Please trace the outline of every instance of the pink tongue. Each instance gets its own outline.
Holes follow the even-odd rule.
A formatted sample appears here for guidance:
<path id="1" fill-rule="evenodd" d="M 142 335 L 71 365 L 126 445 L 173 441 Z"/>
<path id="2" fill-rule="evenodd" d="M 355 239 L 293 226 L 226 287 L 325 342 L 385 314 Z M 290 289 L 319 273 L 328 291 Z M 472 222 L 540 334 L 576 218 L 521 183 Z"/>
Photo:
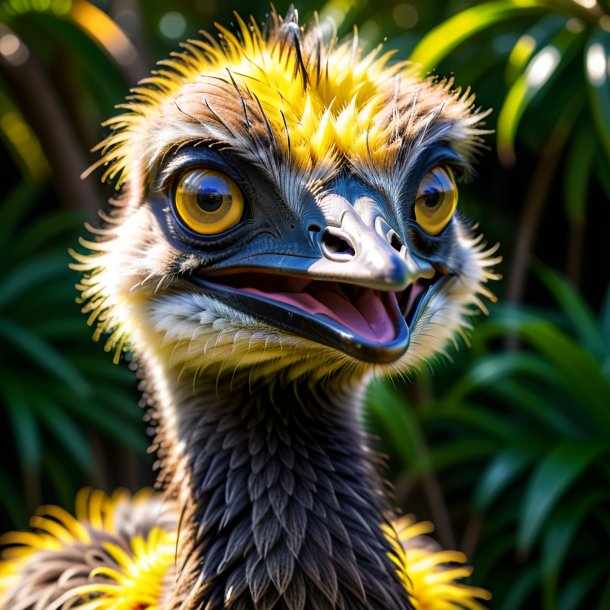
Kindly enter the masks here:
<path id="1" fill-rule="evenodd" d="M 315 297 L 309 294 L 301 292 L 290 293 L 280 292 L 267 293 L 252 287 L 244 287 L 240 290 L 254 295 L 266 297 L 315 315 L 322 314 L 332 319 L 366 339 L 378 342 L 386 342 L 394 339 L 395 333 L 392 322 L 386 308 L 378 294 L 369 289 L 364 290 L 354 305 L 341 294 L 326 291 L 317 293 Z"/>

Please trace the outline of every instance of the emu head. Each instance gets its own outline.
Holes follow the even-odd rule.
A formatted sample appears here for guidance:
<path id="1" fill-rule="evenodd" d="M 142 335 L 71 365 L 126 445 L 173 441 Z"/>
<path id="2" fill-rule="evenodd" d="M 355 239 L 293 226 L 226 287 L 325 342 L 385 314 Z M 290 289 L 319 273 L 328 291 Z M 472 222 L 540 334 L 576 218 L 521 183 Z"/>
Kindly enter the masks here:
<path id="1" fill-rule="evenodd" d="M 452 89 L 452 81 L 419 78 L 416 70 L 377 49 L 365 55 L 356 36 L 340 44 L 317 21 L 302 29 L 293 10 L 283 19 L 274 14 L 265 28 L 238 19 L 236 34 L 219 26 L 219 36 L 190 41 L 139 85 L 123 107 L 125 112 L 107 123 L 113 132 L 101 145 L 105 177 L 115 179 L 119 193 L 96 240 L 86 243 L 93 253 L 81 258 L 83 298 L 99 333 L 110 332 L 109 346 L 120 351 L 125 344 L 137 354 L 152 354 L 181 373 L 235 375 L 247 370 L 250 378 L 277 375 L 282 379 L 319 378 L 338 372 L 348 379 L 372 373 L 406 372 L 445 348 L 468 324 L 468 316 L 481 307 L 494 258 L 459 211 L 456 181 L 469 174 L 483 132 L 471 93 Z"/>

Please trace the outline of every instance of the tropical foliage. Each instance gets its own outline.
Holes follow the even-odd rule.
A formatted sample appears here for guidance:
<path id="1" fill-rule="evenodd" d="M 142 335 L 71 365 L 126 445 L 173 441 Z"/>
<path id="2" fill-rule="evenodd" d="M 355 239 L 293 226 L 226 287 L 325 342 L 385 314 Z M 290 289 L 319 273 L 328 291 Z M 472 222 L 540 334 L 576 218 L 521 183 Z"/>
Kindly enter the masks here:
<path id="1" fill-rule="evenodd" d="M 440 525 L 448 543 L 455 539 L 455 524 L 463 534 L 462 544 L 475 558 L 478 578 L 493 580 L 499 608 L 541 607 L 549 610 L 590 607 L 602 610 L 608 602 L 606 545 L 608 541 L 610 418 L 608 399 L 610 395 L 610 290 L 598 320 L 566 280 L 544 267 L 538 272 L 561 310 L 551 313 L 524 307 L 497 307 L 478 329 L 467 357 L 437 376 L 427 393 L 412 394 L 396 380 L 396 388 L 383 383 L 370 388 L 369 401 L 376 432 L 387 440 L 394 468 L 411 476 L 405 497 L 416 495 L 426 499 L 429 511 Z M 514 333 L 522 338 L 528 349 L 497 351 L 497 340 Z M 607 587 L 601 599 L 594 591 Z"/>
<path id="2" fill-rule="evenodd" d="M 100 434 L 124 447 L 124 456 L 128 463 L 127 450 L 142 455 L 147 444 L 142 432 L 133 375 L 123 368 L 115 367 L 90 340 L 90 332 L 80 315 L 75 300 L 74 283 L 78 276 L 68 268 L 70 261 L 66 247 L 80 228 L 83 216 L 74 213 L 38 214 L 28 219 L 35 204 L 40 205 L 40 193 L 32 183 L 24 181 L 9 193 L 0 204 L 1 231 L 0 254 L 4 263 L 0 277 L 0 397 L 7 442 L 2 445 L 1 493 L 0 502 L 16 525 L 24 525 L 33 508 L 47 498 L 56 497 L 68 505 L 72 505 L 75 488 L 93 482 L 103 486 L 107 477 L 97 438 Z"/>
<path id="3" fill-rule="evenodd" d="M 467 552 L 475 565 L 475 584 L 491 589 L 499 610 L 610 608 L 610 559 L 610 308 L 608 258 L 610 175 L 610 5 L 598 0 L 399 1 L 331 0 L 318 8 L 346 35 L 357 22 L 362 40 L 373 46 L 382 40 L 430 72 L 453 77 L 458 85 L 473 86 L 483 107 L 491 107 L 489 144 L 498 153 L 484 155 L 477 180 L 461 188 L 461 208 L 479 221 L 490 242 L 501 241 L 506 279 L 494 288 L 501 302 L 473 333 L 471 349 L 451 353 L 452 363 L 422 371 L 413 384 L 399 379 L 376 383 L 369 391 L 367 420 L 381 452 L 388 454 L 388 476 L 394 483 L 397 504 L 435 522 L 440 542 Z M 182 38 L 232 19 L 232 8 L 262 17 L 270 5 L 262 0 L 239 6 L 190 0 L 169 3 L 128 0 L 0 0 L 0 161 L 2 165 L 0 212 L 0 417 L 3 424 L 0 469 L 2 530 L 21 525 L 38 502 L 58 502 L 69 506 L 77 489 L 84 484 L 138 486 L 150 482 L 143 452 L 147 442 L 133 377 L 127 366 L 115 367 L 100 345 L 94 344 L 74 297 L 77 274 L 68 269 L 68 247 L 75 247 L 82 220 L 95 221 L 94 211 L 112 193 L 93 177 L 81 183 L 78 177 L 96 158 L 89 151 L 104 134 L 98 126 L 154 61 L 168 55 Z"/>

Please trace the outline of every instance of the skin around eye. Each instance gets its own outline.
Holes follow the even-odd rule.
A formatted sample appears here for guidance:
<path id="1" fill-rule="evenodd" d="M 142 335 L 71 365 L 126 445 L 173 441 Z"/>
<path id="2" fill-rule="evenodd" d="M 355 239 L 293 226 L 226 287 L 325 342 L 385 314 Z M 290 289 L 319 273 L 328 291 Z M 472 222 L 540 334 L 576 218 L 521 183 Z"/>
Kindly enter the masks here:
<path id="1" fill-rule="evenodd" d="M 447 167 L 438 167 L 424 176 L 419 187 L 415 203 L 415 220 L 425 231 L 433 235 L 437 235 L 446 227 L 453 215 L 457 206 L 458 196 L 456 183 L 452 170 Z"/>
<path id="2" fill-rule="evenodd" d="M 182 175 L 176 189 L 174 201 L 177 214 L 185 225 L 193 231 L 202 235 L 214 235 L 224 232 L 236 225 L 242 218 L 244 207 L 244 197 L 235 181 L 220 172 L 205 168 L 190 169 Z"/>

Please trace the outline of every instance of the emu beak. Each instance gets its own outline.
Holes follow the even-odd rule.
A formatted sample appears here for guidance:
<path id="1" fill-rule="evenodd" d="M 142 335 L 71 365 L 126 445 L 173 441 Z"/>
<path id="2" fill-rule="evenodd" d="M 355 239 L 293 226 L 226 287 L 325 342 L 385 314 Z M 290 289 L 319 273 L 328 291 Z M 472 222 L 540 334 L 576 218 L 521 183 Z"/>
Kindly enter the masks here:
<path id="1" fill-rule="evenodd" d="M 364 362 L 388 363 L 399 359 L 408 349 L 410 332 L 428 298 L 439 286 L 441 276 L 430 263 L 414 257 L 380 216 L 367 223 L 350 205 L 336 220 L 328 219 L 328 225 L 320 234 L 315 257 L 312 251 L 303 256 L 255 252 L 232 260 L 230 266 L 212 271 L 203 268 L 191 277 L 199 286 L 210 291 L 227 304 L 254 316 L 269 325 L 338 350 Z"/>
<path id="2" fill-rule="evenodd" d="M 310 276 L 356 284 L 376 290 L 387 291 L 403 291 L 413 279 L 413 274 L 410 270 L 405 256 L 388 242 L 385 236 L 376 232 L 374 227 L 368 227 L 355 211 L 345 210 L 336 226 L 328 225 L 321 237 L 323 257 L 311 265 L 308 270 Z"/>

